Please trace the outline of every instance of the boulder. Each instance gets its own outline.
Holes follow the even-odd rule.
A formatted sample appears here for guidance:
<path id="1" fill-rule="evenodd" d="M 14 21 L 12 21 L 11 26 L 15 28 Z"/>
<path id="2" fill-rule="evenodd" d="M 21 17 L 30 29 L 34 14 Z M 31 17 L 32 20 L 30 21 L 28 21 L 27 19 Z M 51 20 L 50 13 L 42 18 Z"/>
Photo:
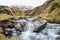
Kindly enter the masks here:
<path id="1" fill-rule="evenodd" d="M 47 21 L 43 19 L 39 19 L 37 20 L 36 20 L 32 23 L 34 23 L 34 27 L 33 32 L 39 33 L 41 31 L 46 27 Z"/>

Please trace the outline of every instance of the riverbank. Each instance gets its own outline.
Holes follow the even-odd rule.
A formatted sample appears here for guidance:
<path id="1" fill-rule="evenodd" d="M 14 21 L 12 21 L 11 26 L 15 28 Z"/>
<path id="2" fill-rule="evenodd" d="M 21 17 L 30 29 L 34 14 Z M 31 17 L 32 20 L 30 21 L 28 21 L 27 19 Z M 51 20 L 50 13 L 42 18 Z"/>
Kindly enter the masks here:
<path id="1" fill-rule="evenodd" d="M 19 39 L 20 40 L 21 39 L 21 40 L 27 40 L 28 39 L 28 40 L 57 40 L 60 39 L 59 37 L 60 37 L 59 35 L 60 35 L 60 31 L 59 30 L 60 30 L 60 24 L 54 24 L 54 23 L 47 23 L 46 26 L 44 25 L 44 27 L 43 30 L 40 31 L 40 32 L 33 32 L 33 31 L 35 27 L 37 28 L 38 27 L 40 26 L 41 24 L 43 24 L 44 22 L 42 23 L 42 20 L 37 20 L 38 19 L 30 18 L 30 19 L 28 18 L 28 20 L 27 19 L 20 19 L 20 20 L 15 21 L 15 23 L 10 21 L 10 22 L 8 21 L 9 22 L 3 23 L 4 26 L 3 28 L 5 27 L 5 29 L 3 31 L 7 32 L 8 34 L 5 34 L 5 37 L 4 38 L 6 38 L 7 36 L 11 36 L 12 35 L 12 37 L 10 39 L 8 38 L 6 40 L 9 39 L 9 40 L 18 40 Z M 21 29 L 21 27 L 20 28 L 18 26 L 22 26 L 22 27 L 25 27 Z M 17 24 L 16 22 L 18 22 Z M 18 30 L 16 28 L 18 28 Z M 28 20 L 30 20 L 28 21 Z M 10 33 L 12 33 L 10 34 Z M 10 27 L 9 27 L 10 26 Z M 23 29 L 23 30 L 22 30 Z M 5 30 L 6 30 L 6 31 Z M 21 30 L 22 30 L 22 31 Z M 20 31 L 20 32 L 19 31 Z M 18 37 L 18 38 L 17 38 Z"/>

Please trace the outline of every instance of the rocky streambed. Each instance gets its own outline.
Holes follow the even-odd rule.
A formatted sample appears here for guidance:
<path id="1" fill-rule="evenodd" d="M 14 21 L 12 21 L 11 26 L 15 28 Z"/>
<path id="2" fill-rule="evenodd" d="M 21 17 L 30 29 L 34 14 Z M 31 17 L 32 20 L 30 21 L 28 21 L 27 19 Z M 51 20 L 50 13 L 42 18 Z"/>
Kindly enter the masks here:
<path id="1" fill-rule="evenodd" d="M 19 36 L 22 40 L 60 40 L 60 31 L 59 31 L 60 30 L 60 24 L 55 24 L 55 23 L 47 23 L 43 21 L 43 23 L 41 23 L 40 25 L 42 26 L 40 26 L 38 25 L 40 23 L 35 21 L 34 23 L 36 22 L 37 23 L 32 25 L 31 21 L 32 22 L 32 20 L 29 21 L 26 27 L 28 28 L 25 31 L 22 31 L 21 35 Z M 34 31 L 32 31 L 35 26 L 41 29 L 41 27 L 42 27 L 43 30 L 39 31 L 38 33 L 37 31 L 34 32 Z M 43 24 L 44 26 L 41 25 L 41 24 Z M 45 23 L 45 25 L 43 23 Z M 34 27 L 33 25 L 35 25 Z M 42 21 L 41 21 L 42 22 Z M 36 25 L 37 24 L 37 25 Z M 38 26 L 37 25 L 38 25 Z M 39 27 L 38 26 L 39 26 Z M 38 30 L 39 30 L 39 29 Z"/>
<path id="2" fill-rule="evenodd" d="M 29 18 L 29 19 L 18 19 L 18 20 L 14 21 L 14 23 L 11 24 L 11 23 L 9 23 L 10 25 L 8 25 L 8 27 L 6 27 L 4 28 L 5 31 L 4 31 L 5 33 L 4 34 L 8 36 L 12 36 L 12 37 L 19 37 L 21 40 L 60 40 L 60 24 L 55 24 L 55 23 L 48 23 L 46 20 L 42 19 Z M 12 25 L 13 24 L 13 25 Z M 10 27 L 9 26 L 10 26 Z M 9 35 L 10 34 L 10 35 Z"/>
<path id="3" fill-rule="evenodd" d="M 42 32 L 36 33 L 28 31 L 22 33 L 22 37 L 21 35 L 22 40 L 60 40 L 60 24 L 57 24 L 47 23 L 46 28 L 41 31 Z"/>

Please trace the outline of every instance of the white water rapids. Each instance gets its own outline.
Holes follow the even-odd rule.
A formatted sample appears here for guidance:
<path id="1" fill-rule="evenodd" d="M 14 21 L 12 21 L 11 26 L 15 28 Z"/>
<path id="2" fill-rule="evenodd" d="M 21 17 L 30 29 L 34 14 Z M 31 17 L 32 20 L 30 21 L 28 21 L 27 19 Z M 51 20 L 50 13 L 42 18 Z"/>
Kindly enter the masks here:
<path id="1" fill-rule="evenodd" d="M 35 33 L 32 31 L 34 27 L 34 24 L 32 23 L 32 19 L 29 19 L 29 21 L 27 21 L 23 19 L 18 21 L 19 22 L 23 23 L 21 22 L 26 22 L 26 25 L 24 31 L 23 30 L 20 36 L 19 36 L 22 40 L 60 40 L 60 39 L 58 39 L 58 36 L 60 38 L 60 35 L 58 35 L 58 31 L 60 31 L 60 24 L 47 23 L 46 28 L 41 31 L 42 32 L 36 33 Z"/>

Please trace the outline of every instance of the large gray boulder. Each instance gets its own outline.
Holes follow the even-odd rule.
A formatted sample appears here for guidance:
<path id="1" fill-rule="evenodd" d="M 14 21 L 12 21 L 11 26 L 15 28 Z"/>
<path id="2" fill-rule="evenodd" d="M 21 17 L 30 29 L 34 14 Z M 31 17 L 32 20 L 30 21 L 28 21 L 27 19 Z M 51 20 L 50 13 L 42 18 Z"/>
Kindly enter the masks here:
<path id="1" fill-rule="evenodd" d="M 36 19 L 33 21 L 34 27 L 33 32 L 36 32 L 37 33 L 41 31 L 46 27 L 47 21 L 44 19 Z"/>

